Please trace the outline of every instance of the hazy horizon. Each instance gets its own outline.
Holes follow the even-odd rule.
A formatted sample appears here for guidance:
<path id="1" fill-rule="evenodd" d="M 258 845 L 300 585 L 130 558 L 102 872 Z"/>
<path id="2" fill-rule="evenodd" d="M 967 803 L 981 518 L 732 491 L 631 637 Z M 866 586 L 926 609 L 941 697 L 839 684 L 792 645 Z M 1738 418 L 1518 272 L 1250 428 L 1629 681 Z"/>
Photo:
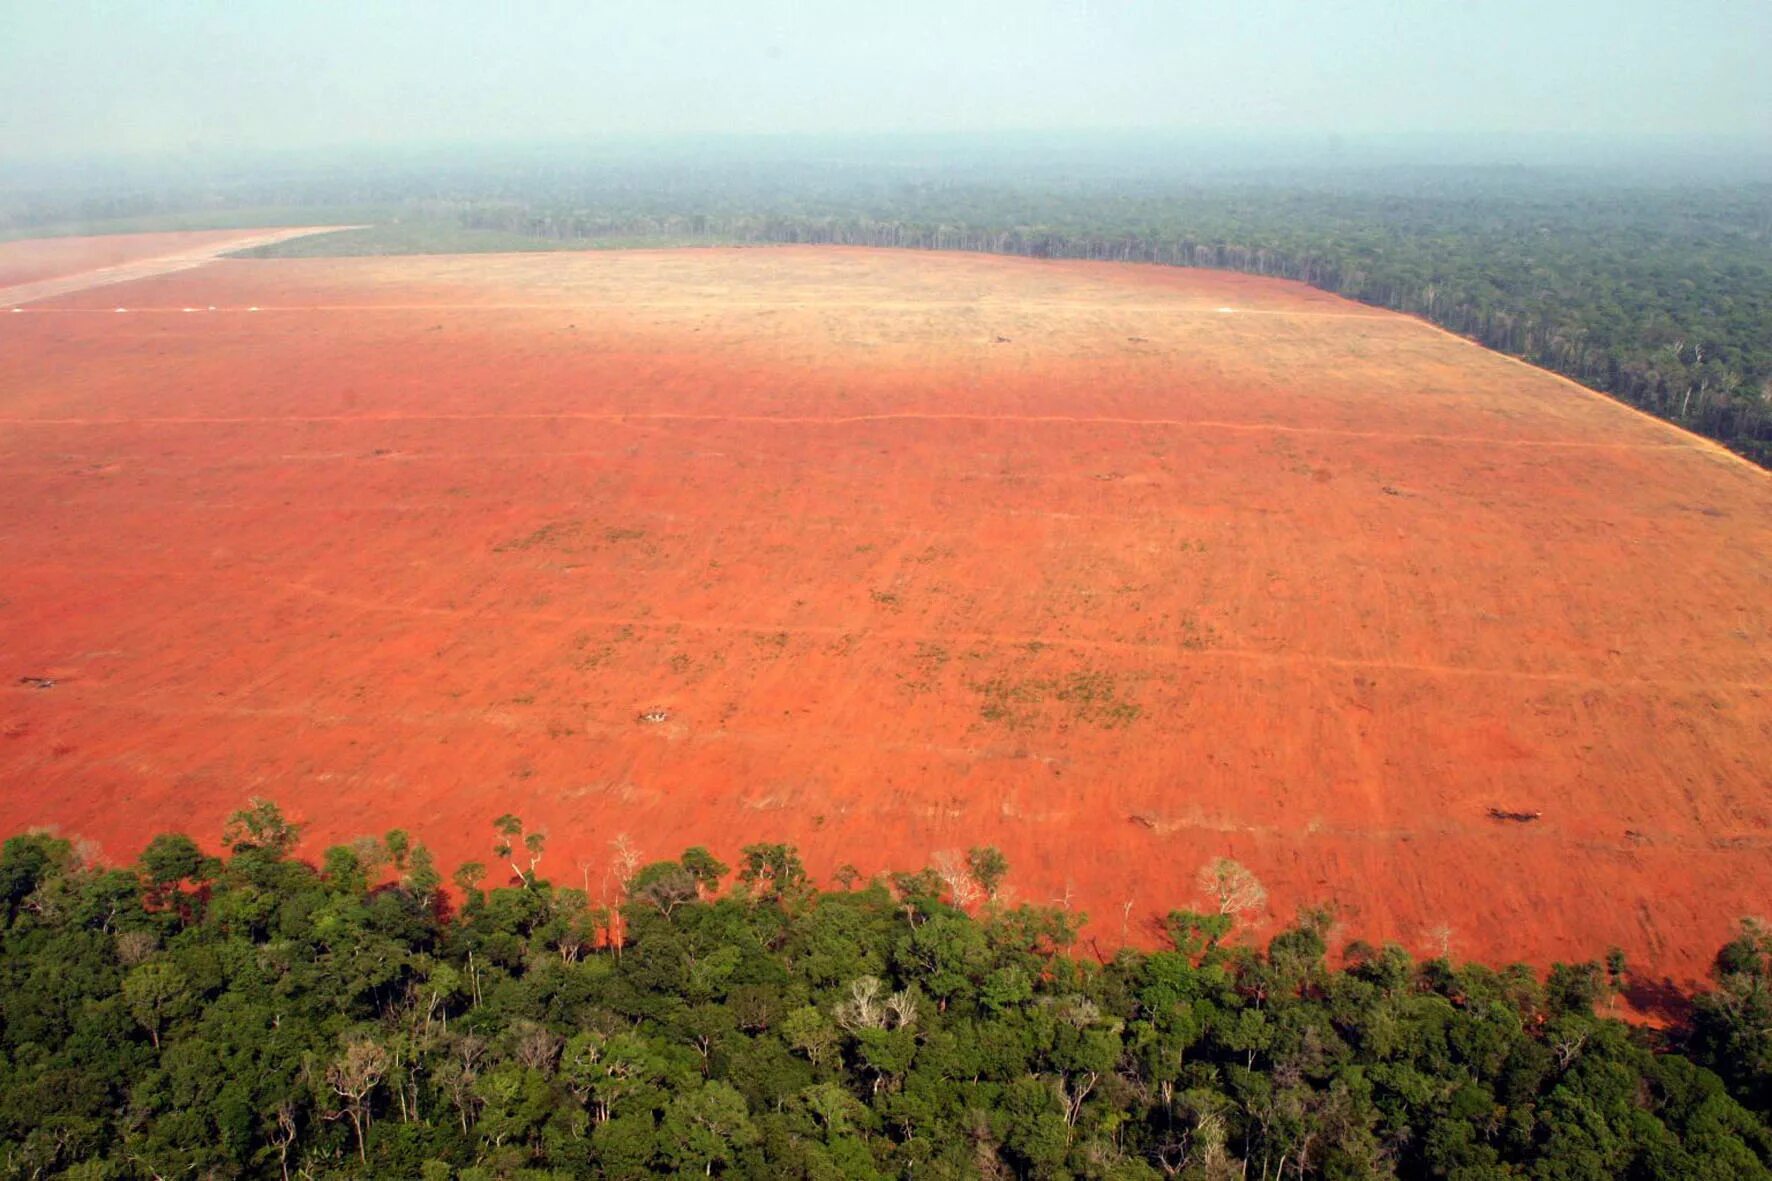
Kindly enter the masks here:
<path id="1" fill-rule="evenodd" d="M 888 9 L 841 6 L 811 15 L 784 0 L 756 0 L 742 5 L 529 3 L 500 9 L 463 3 L 369 3 L 324 10 L 253 0 L 229 3 L 10 5 L 0 59 L 0 97 L 13 117 L 0 123 L 0 156 L 12 161 L 107 156 L 198 157 L 280 152 L 456 149 L 500 144 L 630 144 L 834 136 L 969 137 L 1096 134 L 1297 143 L 1302 151 L 1332 156 L 1353 146 L 1433 139 L 1492 146 L 1498 159 L 1588 141 L 1683 149 L 1695 144 L 1765 149 L 1772 141 L 1772 76 L 1758 66 L 1772 44 L 1772 6 L 1756 0 L 1700 0 L 1676 14 L 1648 2 L 1431 6 L 1364 0 L 1331 7 L 1289 3 L 1141 5 L 982 2 L 963 8 L 917 0 Z"/>

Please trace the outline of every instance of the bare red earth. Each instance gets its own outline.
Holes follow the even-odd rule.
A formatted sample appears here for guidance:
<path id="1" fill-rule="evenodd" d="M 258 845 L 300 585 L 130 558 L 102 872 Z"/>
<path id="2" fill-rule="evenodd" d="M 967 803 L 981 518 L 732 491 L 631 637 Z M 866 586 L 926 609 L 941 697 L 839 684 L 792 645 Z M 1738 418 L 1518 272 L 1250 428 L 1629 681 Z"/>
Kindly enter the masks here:
<path id="1" fill-rule="evenodd" d="M 1619 944 L 1640 969 L 1691 984 L 1740 913 L 1765 912 L 1772 865 L 1772 480 L 1709 444 L 1427 326 L 1284 283 L 1202 272 L 851 250 L 769 250 L 220 263 L 0 315 L 0 598 L 0 830 L 51 823 L 125 857 L 167 827 L 208 838 L 251 794 L 277 799 L 309 825 L 309 847 L 402 824 L 451 861 L 488 857 L 491 817 L 510 810 L 552 835 L 544 871 L 606 891 L 611 841 L 624 833 L 650 857 L 769 838 L 798 842 L 815 871 L 917 867 L 941 849 L 1001 845 L 1021 897 L 1086 909 L 1100 943 L 1150 940 L 1152 914 L 1197 902 L 1195 872 L 1218 854 L 1247 862 L 1272 890 L 1264 933 L 1302 902 L 1339 902 L 1344 934 L 1498 960 L 1589 957 Z M 1543 812 L 1527 824 L 1490 820 L 1489 807 Z"/>
<path id="2" fill-rule="evenodd" d="M 169 255 L 226 248 L 229 244 L 261 236 L 266 231 L 250 230 L 217 230 L 63 237 L 0 242 L 0 287 L 58 278 Z"/>

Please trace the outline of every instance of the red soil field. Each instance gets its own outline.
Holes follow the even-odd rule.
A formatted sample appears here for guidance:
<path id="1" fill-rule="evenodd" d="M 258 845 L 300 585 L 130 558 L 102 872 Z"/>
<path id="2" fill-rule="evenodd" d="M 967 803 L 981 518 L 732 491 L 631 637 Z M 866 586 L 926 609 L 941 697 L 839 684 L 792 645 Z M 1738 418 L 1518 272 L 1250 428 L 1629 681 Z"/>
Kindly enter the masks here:
<path id="1" fill-rule="evenodd" d="M 0 243 L 0 308 L 30 302 L 69 291 L 116 283 L 204 263 L 225 252 L 311 234 L 330 227 L 169 232 L 18 240 Z"/>
<path id="2" fill-rule="evenodd" d="M 223 248 L 234 241 L 252 238 L 264 231 L 250 230 L 215 230 L 27 239 L 0 243 L 0 287 L 72 275 L 131 262 L 178 253 Z"/>
<path id="3" fill-rule="evenodd" d="M 551 835 L 543 872 L 605 892 L 619 834 L 656 860 L 699 842 L 727 855 L 749 840 L 794 840 L 814 871 L 921 867 L 939 850 L 1000 845 L 1019 897 L 1087 910 L 1098 946 L 1154 940 L 1153 914 L 1201 902 L 1193 878 L 1212 856 L 1243 860 L 1271 889 L 1262 937 L 1307 901 L 1339 904 L 1342 934 L 1496 961 L 1586 958 L 1621 945 L 1639 970 L 1691 985 L 1740 914 L 1766 911 L 1772 844 L 1772 479 L 1708 443 L 1420 323 L 1286 283 L 1209 272 L 860 250 L 768 249 L 216 263 L 0 315 L 0 654 L 0 830 L 51 824 L 125 858 L 168 827 L 209 840 L 249 795 L 272 797 L 309 826 L 308 848 L 402 824 L 451 863 L 489 857 L 492 817 L 511 810 Z M 1491 820 L 1489 807 L 1543 812 L 1532 824 Z"/>

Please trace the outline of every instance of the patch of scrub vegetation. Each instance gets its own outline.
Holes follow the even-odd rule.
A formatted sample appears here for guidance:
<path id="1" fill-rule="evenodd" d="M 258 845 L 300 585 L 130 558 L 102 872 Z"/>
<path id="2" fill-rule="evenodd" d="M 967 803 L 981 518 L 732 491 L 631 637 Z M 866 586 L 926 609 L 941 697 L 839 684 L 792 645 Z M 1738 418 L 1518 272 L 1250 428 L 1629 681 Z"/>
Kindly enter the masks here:
<path id="1" fill-rule="evenodd" d="M 952 658 L 946 646 L 927 641 L 922 641 L 917 644 L 911 660 L 915 670 L 914 679 L 906 680 L 903 687 L 912 697 L 931 692 L 936 688 L 936 680 L 942 669 Z"/>
<path id="2" fill-rule="evenodd" d="M 944 546 L 930 545 L 911 560 L 920 565 L 927 565 L 935 562 L 952 558 L 956 551 L 950 546 Z"/>
<path id="3" fill-rule="evenodd" d="M 495 545 L 493 553 L 519 552 L 535 549 L 555 550 L 575 548 L 582 542 L 586 531 L 585 522 L 577 519 L 567 519 L 546 524 L 523 536 Z"/>
<path id="4" fill-rule="evenodd" d="M 593 647 L 593 637 L 588 632 L 580 632 L 575 634 L 571 642 L 572 652 L 570 663 L 575 670 L 582 672 L 594 670 L 609 662 L 616 655 L 613 643 L 605 643 Z"/>
<path id="5" fill-rule="evenodd" d="M 1212 647 L 1219 641 L 1219 633 L 1211 624 L 1201 622 L 1195 613 L 1190 611 L 1184 614 L 1179 621 L 1180 647 L 1192 651 L 1202 651 Z"/>
<path id="6" fill-rule="evenodd" d="M 1069 675 L 1055 691 L 1055 697 L 1068 705 L 1076 719 L 1106 729 L 1111 729 L 1129 725 L 1138 719 L 1142 711 L 1141 706 L 1124 698 L 1116 678 L 1110 673 L 1098 670 L 1086 670 Z"/>
<path id="7" fill-rule="evenodd" d="M 566 551 L 596 548 L 593 537 L 599 537 L 606 545 L 645 539 L 647 531 L 639 528 L 607 526 L 598 533 L 593 533 L 591 526 L 581 519 L 569 518 L 545 524 L 527 534 L 498 544 L 492 548 L 495 553 L 520 552 L 532 550 Z"/>
<path id="8" fill-rule="evenodd" d="M 1059 675 L 1035 677 L 1001 674 L 969 682 L 967 687 L 980 696 L 980 716 L 984 721 L 1014 729 L 1025 729 L 1037 723 L 1047 702 L 1057 703 L 1069 721 L 1109 729 L 1128 727 L 1142 715 L 1142 705 L 1127 699 L 1116 675 L 1101 669 L 1083 669 Z"/>
<path id="9" fill-rule="evenodd" d="M 754 635 L 753 639 L 759 649 L 773 657 L 779 655 L 786 650 L 790 642 L 790 634 L 786 631 L 762 632 Z"/>
<path id="10" fill-rule="evenodd" d="M 1007 675 L 997 675 L 982 681 L 972 682 L 967 686 L 981 697 L 980 716 L 984 721 L 1005 726 L 1011 730 L 1030 727 L 1038 718 L 1037 706 L 1044 701 L 1050 684 L 1046 681 L 1018 679 Z"/>

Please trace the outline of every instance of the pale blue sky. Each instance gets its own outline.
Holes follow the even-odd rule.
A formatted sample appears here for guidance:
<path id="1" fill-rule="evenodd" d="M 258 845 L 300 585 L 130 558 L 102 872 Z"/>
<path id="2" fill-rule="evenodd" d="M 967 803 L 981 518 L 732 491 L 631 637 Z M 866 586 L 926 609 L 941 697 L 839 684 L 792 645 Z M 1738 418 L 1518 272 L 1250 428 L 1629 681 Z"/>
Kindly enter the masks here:
<path id="1" fill-rule="evenodd" d="M 894 0 L 852 4 L 794 0 L 649 0 L 631 3 L 422 0 L 133 0 L 0 0 L 0 155 L 304 148 L 350 145 L 475 143 L 711 133 L 984 132 L 1006 129 L 1152 128 L 1210 132 L 1699 134 L 1772 140 L 1772 0 L 1264 0 L 1109 3 L 1104 0 Z"/>

